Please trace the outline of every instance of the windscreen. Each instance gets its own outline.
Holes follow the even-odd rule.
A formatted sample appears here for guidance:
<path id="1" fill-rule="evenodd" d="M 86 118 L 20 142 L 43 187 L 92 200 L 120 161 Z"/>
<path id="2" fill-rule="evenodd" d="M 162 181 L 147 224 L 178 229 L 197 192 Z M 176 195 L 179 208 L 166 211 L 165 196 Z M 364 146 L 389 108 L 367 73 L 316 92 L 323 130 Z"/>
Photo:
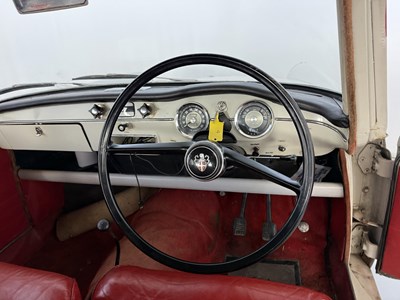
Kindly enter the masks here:
<path id="1" fill-rule="evenodd" d="M 86 6 L 72 9 L 25 15 L 18 14 L 12 1 L 1 1 L 0 6 L 0 90 L 15 84 L 50 82 L 65 83 L 75 77 L 97 74 L 138 74 L 159 62 L 180 55 L 194 53 L 214 53 L 232 56 L 246 61 L 256 66 L 282 82 L 298 83 L 320 87 L 336 91 L 341 91 L 336 4 L 333 0 L 307 0 L 303 1 L 285 0 L 258 0 L 250 1 L 242 0 L 198 1 L 184 0 L 155 1 L 123 0 L 116 1 L 93 0 Z M 222 68 L 210 71 L 206 68 L 193 68 L 189 71 L 184 68 L 171 74 L 174 78 L 197 80 L 246 80 Z"/>

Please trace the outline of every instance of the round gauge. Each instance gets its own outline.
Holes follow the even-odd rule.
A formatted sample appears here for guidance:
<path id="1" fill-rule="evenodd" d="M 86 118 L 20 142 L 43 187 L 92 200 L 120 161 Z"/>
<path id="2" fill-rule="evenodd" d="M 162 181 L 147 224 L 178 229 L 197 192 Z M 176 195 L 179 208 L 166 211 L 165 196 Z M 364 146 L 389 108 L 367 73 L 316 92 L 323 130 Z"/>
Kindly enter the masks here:
<path id="1" fill-rule="evenodd" d="M 243 135 L 250 138 L 258 138 L 264 135 L 269 132 L 272 127 L 273 121 L 273 117 L 271 109 L 265 104 L 261 102 L 257 101 L 253 101 L 246 103 L 239 108 L 235 116 L 235 125 L 238 131 Z"/>
<path id="2" fill-rule="evenodd" d="M 189 103 L 182 106 L 178 111 L 176 124 L 179 131 L 186 136 L 193 137 L 197 133 L 201 131 L 206 130 L 209 124 L 209 116 L 205 108 L 198 104 L 193 103 Z"/>

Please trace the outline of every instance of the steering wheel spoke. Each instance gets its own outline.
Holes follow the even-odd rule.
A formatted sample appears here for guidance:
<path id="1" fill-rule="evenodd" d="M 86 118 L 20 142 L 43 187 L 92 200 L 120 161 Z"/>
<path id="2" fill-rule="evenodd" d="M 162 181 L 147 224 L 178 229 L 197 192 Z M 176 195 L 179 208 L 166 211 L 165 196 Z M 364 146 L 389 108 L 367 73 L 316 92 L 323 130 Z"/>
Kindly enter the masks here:
<path id="1" fill-rule="evenodd" d="M 224 148 L 224 155 L 230 159 L 231 163 L 235 165 L 243 166 L 251 170 L 256 172 L 272 182 L 289 189 L 296 193 L 298 196 L 300 192 L 301 185 L 298 181 L 294 180 L 287 176 L 281 173 L 261 164 L 234 151 L 228 148 Z"/>

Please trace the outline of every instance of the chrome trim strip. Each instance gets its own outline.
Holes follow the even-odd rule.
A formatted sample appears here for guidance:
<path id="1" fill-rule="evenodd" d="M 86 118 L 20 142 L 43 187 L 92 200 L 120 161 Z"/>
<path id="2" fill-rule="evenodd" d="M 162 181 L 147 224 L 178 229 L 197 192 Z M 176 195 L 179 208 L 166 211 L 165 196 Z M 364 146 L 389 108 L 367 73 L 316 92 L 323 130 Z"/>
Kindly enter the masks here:
<path id="1" fill-rule="evenodd" d="M 340 135 L 345 143 L 349 142 L 348 141 L 348 139 L 345 134 L 332 125 L 325 123 L 325 122 L 308 119 L 306 119 L 306 122 L 312 124 L 323 126 L 328 128 L 334 131 Z M 274 119 L 276 120 L 275 121 L 289 122 L 293 121 L 289 118 L 278 118 L 280 117 Z"/>
<path id="2" fill-rule="evenodd" d="M 78 123 L 101 122 L 105 122 L 105 119 L 71 119 L 59 120 L 55 119 L 51 120 L 34 120 L 12 121 L 0 121 L 0 125 L 28 125 L 47 124 L 51 125 L 56 124 L 63 124 Z M 169 121 L 171 122 L 175 120 L 172 118 L 136 118 L 122 117 L 117 120 L 120 121 L 128 121 L 129 118 L 133 121 Z"/>

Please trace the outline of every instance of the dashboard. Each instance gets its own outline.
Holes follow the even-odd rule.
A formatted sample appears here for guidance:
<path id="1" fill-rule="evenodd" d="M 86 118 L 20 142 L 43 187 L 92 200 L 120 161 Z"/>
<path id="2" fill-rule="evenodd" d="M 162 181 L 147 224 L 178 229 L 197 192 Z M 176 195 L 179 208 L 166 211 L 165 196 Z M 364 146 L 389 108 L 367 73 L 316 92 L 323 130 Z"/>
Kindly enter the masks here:
<path id="1" fill-rule="evenodd" d="M 210 123 L 217 118 L 224 123 L 224 142 L 235 144 L 245 155 L 278 156 L 301 156 L 301 150 L 296 131 L 288 114 L 282 105 L 260 85 L 253 83 L 196 83 L 196 84 L 152 86 L 144 87 L 125 107 L 121 113 L 113 132 L 113 143 L 134 143 L 139 141 L 154 142 L 172 142 L 189 141 L 193 139 L 207 139 Z M 98 87 L 87 89 L 77 89 L 24 96 L 0 102 L 0 148 L 19 150 L 71 151 L 88 152 L 97 151 L 104 122 L 115 99 L 123 89 L 122 87 Z M 316 156 L 326 155 L 335 149 L 347 149 L 348 121 L 341 108 L 340 95 L 331 93 L 297 87 L 289 88 L 289 91 L 300 106 L 310 129 L 313 140 Z"/>
<path id="2" fill-rule="evenodd" d="M 302 154 L 295 128 L 287 112 L 275 97 L 261 85 L 253 82 L 199 82 L 185 83 L 178 82 L 173 84 L 150 84 L 141 89 L 123 108 L 113 130 L 112 141 L 119 144 L 142 143 L 185 142 L 193 140 L 208 139 L 210 127 L 217 117 L 223 124 L 223 145 L 289 176 L 296 176 L 302 165 Z M 25 91 L 9 99 L 0 94 L 0 148 L 14 150 L 19 179 L 84 184 L 99 184 L 97 165 L 97 152 L 103 126 L 115 101 L 126 85 L 109 84 L 57 90 Z M 241 192 L 284 195 L 293 195 L 292 191 L 261 178 L 257 174 L 234 167 L 228 167 L 222 177 L 208 182 L 201 182 L 188 176 L 182 167 L 183 157 L 179 155 L 166 156 L 160 155 L 136 155 L 114 155 L 110 161 L 112 167 L 110 178 L 113 184 L 119 186 L 133 186 L 138 185 L 150 187 Z M 340 94 L 319 89 L 295 85 L 285 85 L 286 89 L 300 107 L 310 130 L 314 147 L 317 174 L 322 174 L 314 185 L 313 196 L 332 197 L 343 197 L 343 189 L 338 154 L 338 149 L 348 149 L 349 117 L 343 112 Z"/>

